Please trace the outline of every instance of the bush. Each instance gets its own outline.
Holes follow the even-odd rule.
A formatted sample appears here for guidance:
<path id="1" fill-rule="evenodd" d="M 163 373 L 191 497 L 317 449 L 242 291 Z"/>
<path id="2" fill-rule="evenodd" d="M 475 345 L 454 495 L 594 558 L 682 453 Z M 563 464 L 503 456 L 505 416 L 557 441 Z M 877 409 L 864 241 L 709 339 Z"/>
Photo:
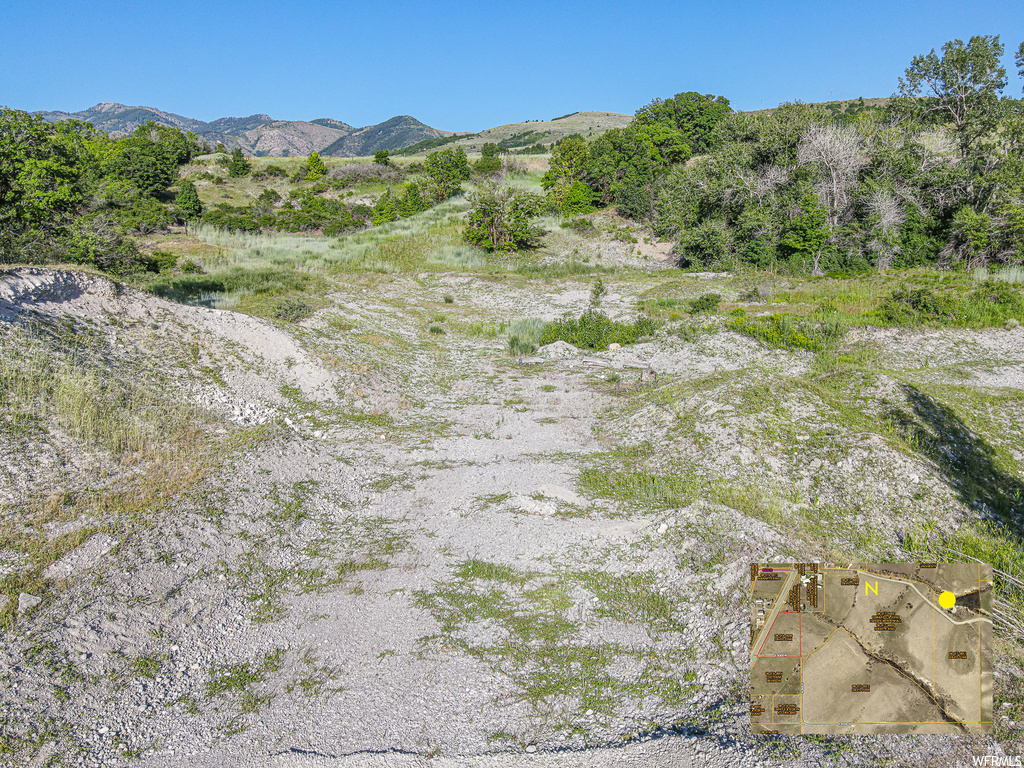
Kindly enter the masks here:
<path id="1" fill-rule="evenodd" d="M 171 270 L 177 265 L 178 257 L 174 252 L 157 249 L 153 251 L 149 256 L 150 261 L 154 267 L 153 271 L 162 272 L 166 272 Z"/>
<path id="2" fill-rule="evenodd" d="M 576 181 L 566 190 L 560 206 L 561 214 L 568 216 L 578 216 L 594 212 L 593 201 L 593 193 L 589 187 L 581 181 Z"/>
<path id="3" fill-rule="evenodd" d="M 325 164 L 317 152 L 312 152 L 308 158 L 305 168 L 304 179 L 311 181 L 323 178 L 327 173 L 327 169 Z"/>
<path id="4" fill-rule="evenodd" d="M 287 322 L 298 322 L 312 315 L 314 310 L 305 302 L 300 299 L 292 297 L 285 297 L 279 304 L 274 312 L 274 317 L 279 320 Z"/>
<path id="5" fill-rule="evenodd" d="M 689 302 L 689 312 L 692 314 L 697 314 L 717 311 L 722 298 L 719 294 L 713 293 L 708 293 L 694 299 Z"/>
<path id="6" fill-rule="evenodd" d="M 393 197 L 389 188 L 378 200 L 373 209 L 372 220 L 373 226 L 378 226 L 382 224 L 394 221 L 399 218 L 399 207 Z"/>
<path id="7" fill-rule="evenodd" d="M 508 251 L 537 245 L 543 232 L 531 223 L 540 213 L 542 201 L 539 196 L 522 190 L 503 189 L 491 184 L 480 188 L 470 198 L 472 205 L 469 215 L 469 222 L 464 233 L 465 241 L 492 251 Z"/>
<path id="8" fill-rule="evenodd" d="M 989 281 L 961 297 L 948 294 L 938 294 L 927 288 L 911 288 L 904 286 L 895 290 L 891 295 L 884 298 L 872 314 L 887 325 L 908 326 L 929 324 L 983 327 L 1004 325 L 1008 319 L 1024 320 L 1024 302 L 1018 289 L 1009 283 L 998 281 Z"/>
<path id="9" fill-rule="evenodd" d="M 231 158 L 227 164 L 227 168 L 229 176 L 234 177 L 242 177 L 248 175 L 251 170 L 251 164 L 245 158 L 241 149 L 236 147 L 233 151 Z"/>
<path id="10" fill-rule="evenodd" d="M 288 175 L 287 170 L 281 166 L 273 164 L 267 164 L 256 169 L 252 174 L 253 181 L 260 181 L 272 178 L 286 178 Z"/>
<path id="11" fill-rule="evenodd" d="M 439 202 L 446 200 L 462 191 L 461 182 L 470 178 L 470 170 L 465 151 L 459 147 L 442 150 L 429 154 L 423 165 L 431 183 L 431 190 L 434 201 Z"/>
<path id="12" fill-rule="evenodd" d="M 949 320 L 955 316 L 955 303 L 947 296 L 938 295 L 928 288 L 912 288 L 902 286 L 883 299 L 875 311 L 876 315 L 889 325 L 915 325 L 928 320 Z"/>
<path id="13" fill-rule="evenodd" d="M 652 319 L 641 315 L 634 323 L 629 324 L 613 321 L 602 313 L 593 310 L 589 310 L 578 318 L 566 317 L 547 324 L 541 334 L 540 341 L 541 346 L 560 340 L 565 341 L 577 347 L 595 350 L 605 350 L 611 342 L 623 345 L 636 343 L 641 337 L 651 335 L 656 331 L 657 325 Z"/>
<path id="14" fill-rule="evenodd" d="M 738 316 L 728 322 L 727 328 L 760 341 L 771 347 L 786 349 L 797 348 L 817 352 L 832 346 L 845 332 L 844 326 L 835 318 L 821 320 L 817 322 L 807 318 L 794 318 L 789 315 L 774 315 L 767 317 L 752 317 Z"/>

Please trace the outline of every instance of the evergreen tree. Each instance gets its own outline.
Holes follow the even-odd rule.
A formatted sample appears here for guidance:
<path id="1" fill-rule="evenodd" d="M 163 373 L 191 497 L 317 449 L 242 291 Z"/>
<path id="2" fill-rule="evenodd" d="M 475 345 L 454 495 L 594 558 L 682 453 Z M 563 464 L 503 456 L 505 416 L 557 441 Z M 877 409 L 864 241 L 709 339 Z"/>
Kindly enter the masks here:
<path id="1" fill-rule="evenodd" d="M 175 203 L 177 207 L 186 221 L 198 218 L 202 212 L 202 204 L 195 186 L 192 181 L 187 179 L 180 182 L 178 192 L 175 199 Z"/>
<path id="2" fill-rule="evenodd" d="M 234 177 L 242 177 L 248 175 L 251 170 L 251 165 L 246 159 L 241 149 L 237 147 L 233 150 L 231 159 L 227 166 L 229 176 Z"/>
<path id="3" fill-rule="evenodd" d="M 419 185 L 414 183 L 410 183 L 404 188 L 402 196 L 399 202 L 399 212 L 402 217 L 408 217 L 418 212 L 425 210 L 429 207 L 426 201 L 423 199 Z"/>
<path id="4" fill-rule="evenodd" d="M 385 223 L 397 220 L 399 217 L 399 209 L 392 195 L 390 187 L 381 197 L 373 208 L 372 221 L 372 226 L 378 226 Z"/>
<path id="5" fill-rule="evenodd" d="M 306 171 L 304 176 L 305 180 L 315 180 L 324 177 L 327 173 L 327 169 L 325 164 L 317 152 L 312 152 L 309 157 L 306 164 Z"/>

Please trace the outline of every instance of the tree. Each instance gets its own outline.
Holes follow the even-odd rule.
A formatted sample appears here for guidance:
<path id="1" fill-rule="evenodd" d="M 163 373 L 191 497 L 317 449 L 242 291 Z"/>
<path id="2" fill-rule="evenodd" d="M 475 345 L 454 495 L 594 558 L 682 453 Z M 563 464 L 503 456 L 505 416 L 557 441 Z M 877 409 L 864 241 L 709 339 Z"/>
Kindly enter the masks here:
<path id="1" fill-rule="evenodd" d="M 242 152 L 241 148 L 237 147 L 233 150 L 232 155 L 227 167 L 229 176 L 234 177 L 242 177 L 248 175 L 251 170 L 251 165 L 246 159 Z"/>
<path id="2" fill-rule="evenodd" d="M 966 45 L 959 38 L 942 45 L 942 56 L 937 55 L 934 49 L 927 55 L 914 57 L 910 66 L 899 81 L 899 95 L 904 106 L 920 114 L 934 117 L 950 124 L 962 157 L 968 156 L 979 141 L 995 130 L 1001 111 L 999 96 L 1006 83 L 1006 71 L 1000 62 L 1004 47 L 997 36 L 973 36 Z"/>
<path id="3" fill-rule="evenodd" d="M 64 214 L 73 213 L 83 202 L 85 191 L 85 153 L 79 136 L 72 130 L 48 124 L 40 117 L 16 110 L 0 107 L 0 231 L 30 228 L 53 223 Z"/>
<path id="4" fill-rule="evenodd" d="M 399 219 L 399 208 L 389 188 L 378 200 L 373 209 L 372 218 L 372 225 L 377 226 Z"/>
<path id="5" fill-rule="evenodd" d="M 1018 76 L 1024 80 L 1024 42 L 1022 42 L 1018 48 L 1015 58 L 1015 63 L 1018 69 Z"/>
<path id="6" fill-rule="evenodd" d="M 584 138 L 577 133 L 566 137 L 557 143 L 553 149 L 549 163 L 550 169 L 543 178 L 542 183 L 545 189 L 550 189 L 560 183 L 569 187 L 577 181 L 581 181 L 586 173 L 590 157 L 590 151 L 589 146 Z"/>
<path id="7" fill-rule="evenodd" d="M 198 218 L 202 212 L 202 204 L 195 185 L 191 180 L 185 179 L 180 182 L 178 192 L 175 199 L 175 203 L 186 221 Z"/>
<path id="8" fill-rule="evenodd" d="M 650 200 L 649 187 L 653 183 L 656 164 L 653 147 L 641 137 L 637 131 L 627 128 L 608 131 L 589 145 L 590 158 L 586 173 L 586 180 L 602 204 L 618 203 L 631 212 L 645 210 L 643 198 L 646 189 L 648 204 Z"/>
<path id="9" fill-rule="evenodd" d="M 464 236 L 468 242 L 492 251 L 507 251 L 537 245 L 542 234 L 541 230 L 530 223 L 539 215 L 542 201 L 539 196 L 525 191 L 499 187 L 495 184 L 485 184 L 470 196 L 472 206 Z"/>
<path id="10" fill-rule="evenodd" d="M 501 170 L 500 148 L 496 143 L 488 142 L 483 145 L 481 149 L 481 158 L 473 164 L 475 173 L 481 176 L 491 176 L 497 173 Z"/>
<path id="11" fill-rule="evenodd" d="M 374 163 L 377 164 L 387 166 L 391 165 L 389 150 L 384 149 L 374 152 Z"/>
<path id="12" fill-rule="evenodd" d="M 862 139 L 852 128 L 845 126 L 824 125 L 812 127 L 804 136 L 797 149 L 797 160 L 799 165 L 812 166 L 817 170 L 819 177 L 815 190 L 829 215 L 829 228 L 835 230 L 850 204 L 852 190 L 857 184 L 857 172 L 867 162 L 861 146 Z"/>
<path id="13" fill-rule="evenodd" d="M 830 238 L 830 232 L 828 226 L 828 212 L 820 203 L 816 194 L 809 192 L 802 196 L 799 202 L 799 214 L 788 221 L 784 227 L 781 242 L 784 252 L 788 253 L 791 262 L 798 262 L 805 269 L 810 258 L 813 274 L 820 274 L 821 251 Z"/>
<path id="14" fill-rule="evenodd" d="M 636 112 L 632 126 L 636 128 L 649 128 L 658 125 L 675 130 L 660 134 L 667 145 L 686 145 L 688 153 L 704 154 L 713 148 L 716 142 L 715 126 L 732 112 L 728 98 L 708 94 L 700 94 L 692 91 L 678 94 L 668 100 L 656 99 Z"/>
<path id="15" fill-rule="evenodd" d="M 311 181 L 323 178 L 327 173 L 326 165 L 317 152 L 312 152 L 308 157 L 305 168 L 304 179 Z"/>
<path id="16" fill-rule="evenodd" d="M 461 192 L 461 181 L 470 179 L 470 170 L 466 153 L 462 147 L 437 151 L 428 155 L 424 163 L 424 169 L 431 183 L 431 195 L 436 202 L 441 202 Z"/>
<path id="17" fill-rule="evenodd" d="M 398 204 L 399 213 L 403 218 L 411 216 L 420 211 L 426 210 L 428 206 L 427 202 L 423 199 L 419 185 L 415 183 L 410 183 L 405 186 Z"/>

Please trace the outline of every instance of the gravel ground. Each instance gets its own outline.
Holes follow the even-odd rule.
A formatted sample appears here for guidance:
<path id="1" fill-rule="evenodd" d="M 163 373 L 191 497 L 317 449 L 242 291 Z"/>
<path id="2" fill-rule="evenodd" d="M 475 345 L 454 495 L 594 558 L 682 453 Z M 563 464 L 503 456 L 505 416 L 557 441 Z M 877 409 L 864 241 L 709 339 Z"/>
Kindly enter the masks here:
<path id="1" fill-rule="evenodd" d="M 611 352 L 586 354 L 560 343 L 523 361 L 508 357 L 501 338 L 426 334 L 424 317 L 445 290 L 456 294 L 455 306 L 499 317 L 555 317 L 587 307 L 586 288 L 509 289 L 475 277 L 398 278 L 373 295 L 354 290 L 333 297 L 332 307 L 292 330 L 243 315 L 176 305 L 69 272 L 25 270 L 0 275 L 0 317 L 9 326 L 60 319 L 105 336 L 113 370 L 143 378 L 162 368 L 161 357 L 186 361 L 166 391 L 206 411 L 221 433 L 264 432 L 127 541 L 96 532 L 45 572 L 60 588 L 15 621 L 0 647 L 0 733 L 11 747 L 0 764 L 180 766 L 523 766 L 721 766 L 862 764 L 951 765 L 1003 749 L 992 738 L 871 737 L 820 743 L 757 739 L 749 733 L 745 699 L 749 633 L 745 588 L 749 562 L 813 557 L 803 543 L 718 498 L 626 497 L 593 492 L 593 477 L 630 469 L 629 447 L 654 443 L 640 459 L 651 472 L 681 457 L 722 482 L 797 488 L 796 509 L 868 497 L 856 524 L 885 526 L 893 508 L 962 517 L 963 506 L 935 466 L 837 422 L 819 399 L 783 384 L 808 376 L 807 355 L 769 351 L 733 333 L 708 334 L 691 343 L 671 336 Z M 1019 389 L 1024 341 L 1020 331 L 977 334 L 859 332 L 908 369 L 927 356 L 935 376 L 947 365 L 969 370 L 977 387 Z M 110 464 L 105 488 L 134 473 L 103 456 L 70 465 L 80 446 L 55 430 L 28 454 L 22 444 L 4 443 L 11 470 L 1 489 L 10 510 L 42 486 L 94 487 L 95 462 Z M 628 317 L 637 297 L 626 290 L 605 297 L 610 315 Z M 862 407 L 902 396 L 883 381 Z M 13 553 L 0 553 L 0 576 L 25 566 Z M 766 387 L 757 408 L 741 407 L 747 387 Z M 39 471 L 36 456 L 49 452 L 62 471 Z M 842 455 L 815 441 L 838 430 Z M 331 332 L 330 319 L 342 318 L 351 329 Z"/>

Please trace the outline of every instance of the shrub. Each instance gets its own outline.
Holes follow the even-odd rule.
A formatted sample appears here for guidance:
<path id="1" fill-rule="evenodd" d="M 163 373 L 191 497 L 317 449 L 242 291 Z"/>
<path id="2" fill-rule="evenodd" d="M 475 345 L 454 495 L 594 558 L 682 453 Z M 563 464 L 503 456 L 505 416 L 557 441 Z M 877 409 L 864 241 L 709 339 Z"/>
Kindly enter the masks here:
<path id="1" fill-rule="evenodd" d="M 274 312 L 274 317 L 279 320 L 287 322 L 298 322 L 312 315 L 314 310 L 305 302 L 300 299 L 292 297 L 285 297 L 279 304 Z"/>
<path id="2" fill-rule="evenodd" d="M 630 324 L 613 321 L 604 314 L 591 309 L 578 318 L 566 317 L 547 324 L 541 334 L 540 341 L 541 346 L 560 340 L 565 341 L 577 347 L 595 350 L 605 350 L 611 342 L 623 345 L 636 343 L 641 337 L 653 334 L 657 327 L 653 320 L 645 316 L 639 317 L 634 323 Z"/>
<path id="3" fill-rule="evenodd" d="M 562 223 L 560 227 L 570 229 L 577 234 L 588 237 L 598 234 L 598 230 L 591 219 L 581 217 L 568 220 Z"/>
<path id="4" fill-rule="evenodd" d="M 308 158 L 305 169 L 304 178 L 306 180 L 312 181 L 323 178 L 327 173 L 327 169 L 325 164 L 317 152 L 312 152 Z"/>
<path id="5" fill-rule="evenodd" d="M 399 208 L 389 188 L 378 200 L 373 209 L 372 220 L 373 226 L 378 226 L 382 224 L 397 220 L 399 217 Z"/>
<path id="6" fill-rule="evenodd" d="M 875 311 L 876 315 L 889 325 L 912 325 L 931 320 L 952 319 L 955 315 L 955 303 L 947 296 L 938 295 L 928 288 L 912 288 L 902 286 L 883 299 Z"/>
<path id="7" fill-rule="evenodd" d="M 424 163 L 424 168 L 430 180 L 433 199 L 438 203 L 446 200 L 462 191 L 461 182 L 470 178 L 470 171 L 465 151 L 459 147 L 442 150 L 429 154 Z"/>
<path id="8" fill-rule="evenodd" d="M 560 207 L 561 214 L 568 216 L 578 216 L 594 212 L 593 201 L 593 193 L 589 187 L 581 181 L 576 181 L 565 191 Z"/>
<path id="9" fill-rule="evenodd" d="M 542 201 L 539 196 L 522 190 L 502 189 L 490 183 L 478 189 L 471 197 L 472 208 L 469 213 L 469 222 L 464 233 L 466 241 L 492 251 L 507 251 L 534 246 L 539 243 L 542 231 L 531 223 L 540 213 Z"/>
<path id="10" fill-rule="evenodd" d="M 772 315 L 768 317 L 753 317 L 737 316 L 728 322 L 727 328 L 760 341 L 771 347 L 784 349 L 797 348 L 815 352 L 828 348 L 843 336 L 845 329 L 837 318 L 825 319 L 818 322 L 805 318 L 794 319 L 791 315 Z"/>
<path id="11" fill-rule="evenodd" d="M 172 270 L 177 264 L 178 256 L 174 252 L 157 249 L 153 251 L 149 257 L 155 271 L 160 272 L 164 272 Z"/>
<path id="12" fill-rule="evenodd" d="M 259 181 L 271 178 L 284 178 L 288 176 L 287 170 L 281 166 L 273 164 L 267 164 L 256 169 L 252 174 L 253 181 Z"/>
<path id="13" fill-rule="evenodd" d="M 719 294 L 713 293 L 708 293 L 694 299 L 689 302 L 689 312 L 692 314 L 697 314 L 717 311 L 722 298 Z"/>
<path id="14" fill-rule="evenodd" d="M 251 164 L 245 158 L 241 149 L 236 147 L 233 151 L 230 159 L 227 164 L 227 168 L 229 176 L 234 177 L 242 177 L 248 175 L 251 170 Z"/>

